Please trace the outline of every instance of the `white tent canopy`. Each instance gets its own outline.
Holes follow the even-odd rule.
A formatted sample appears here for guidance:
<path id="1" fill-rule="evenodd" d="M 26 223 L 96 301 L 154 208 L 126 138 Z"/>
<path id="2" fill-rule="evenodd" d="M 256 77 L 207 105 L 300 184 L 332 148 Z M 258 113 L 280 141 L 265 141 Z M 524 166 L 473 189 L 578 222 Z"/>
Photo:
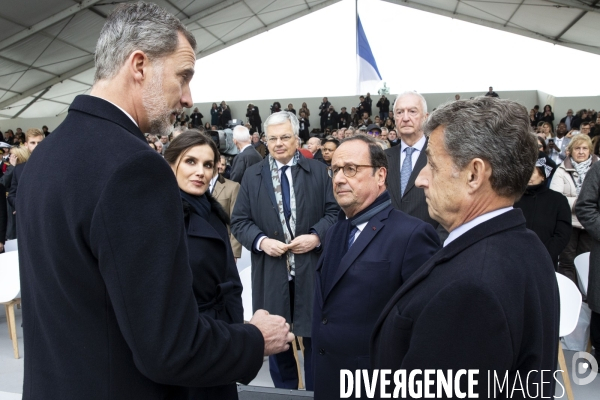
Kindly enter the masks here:
<path id="1" fill-rule="evenodd" d="M 107 16 L 116 4 L 99 0 L 84 0 L 79 3 L 72 0 L 5 0 L 0 15 L 0 22 L 3 28 L 0 32 L 0 118 L 31 118 L 56 116 L 66 112 L 75 95 L 89 92 L 94 76 L 93 55 L 97 38 Z M 546 41 L 600 55 L 600 0 L 418 0 L 414 1 L 384 0 L 389 2 L 462 20 Z M 198 42 L 197 57 L 201 58 L 278 26 L 338 2 L 338 0 L 157 0 L 155 2 L 180 18 L 195 35 Z"/>

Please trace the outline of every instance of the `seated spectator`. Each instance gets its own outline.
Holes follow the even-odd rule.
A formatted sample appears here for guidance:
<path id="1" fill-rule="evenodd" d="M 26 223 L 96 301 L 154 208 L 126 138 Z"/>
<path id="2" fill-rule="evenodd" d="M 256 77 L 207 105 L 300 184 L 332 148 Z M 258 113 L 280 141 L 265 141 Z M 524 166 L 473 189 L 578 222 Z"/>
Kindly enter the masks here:
<path id="1" fill-rule="evenodd" d="M 388 128 L 384 127 L 382 127 L 381 130 L 381 134 L 380 138 L 385 141 L 388 142 L 388 148 L 390 147 L 389 144 L 388 138 L 389 136 L 389 132 Z"/>
<path id="2" fill-rule="evenodd" d="M 204 125 L 205 132 L 206 131 L 210 131 L 212 130 L 212 126 L 210 122 L 206 122 Z"/>
<path id="3" fill-rule="evenodd" d="M 536 129 L 538 124 L 537 112 L 533 109 L 531 109 L 529 114 L 529 118 L 531 126 L 534 129 Z"/>
<path id="4" fill-rule="evenodd" d="M 37 146 L 45 137 L 42 131 L 38 129 L 33 128 L 28 130 L 25 136 L 21 131 L 17 136 L 17 138 L 22 135 L 25 137 L 22 143 L 24 143 L 25 147 L 31 154 Z M 14 208 L 16 214 L 16 208 L 15 206 L 19 180 L 24 167 L 25 167 L 25 163 L 22 163 L 16 166 L 12 177 L 10 187 L 9 194 L 7 198 L 8 203 Z"/>
<path id="5" fill-rule="evenodd" d="M 260 154 L 263 159 L 267 154 L 268 153 L 266 145 L 260 141 L 260 136 L 258 132 L 254 132 L 252 135 L 252 144 L 256 151 Z"/>
<path id="6" fill-rule="evenodd" d="M 321 150 L 322 152 L 322 160 L 327 166 L 331 166 L 331 161 L 334 153 L 339 145 L 340 141 L 334 138 L 329 138 L 324 140 Z"/>
<path id="7" fill-rule="evenodd" d="M 156 141 L 154 144 L 156 148 L 157 153 L 159 153 L 162 157 L 164 149 L 163 143 L 159 140 L 160 141 Z"/>
<path id="8" fill-rule="evenodd" d="M 397 133 L 395 129 L 391 129 L 389 132 L 388 137 L 388 141 L 390 142 L 390 146 L 393 147 L 399 145 L 401 142 L 402 141 L 398 138 Z"/>
<path id="9" fill-rule="evenodd" d="M 357 122 L 359 122 L 359 126 L 362 125 L 367 126 L 373 124 L 372 120 L 370 119 L 368 114 L 367 112 L 363 112 L 362 115 L 362 119 Z"/>
<path id="10" fill-rule="evenodd" d="M 545 136 L 546 141 L 547 141 L 553 137 L 552 126 L 549 122 L 541 122 L 541 133 L 544 138 Z"/>
<path id="11" fill-rule="evenodd" d="M 340 112 L 338 116 L 338 123 L 340 128 L 346 128 L 350 126 L 352 121 L 351 120 L 351 115 L 346 111 L 346 107 L 342 107 Z"/>
<path id="12" fill-rule="evenodd" d="M 31 152 L 24 146 L 20 147 L 13 147 L 10 149 L 9 164 L 4 174 L 0 179 L 0 185 L 4 187 L 4 191 L 2 193 L 6 199 L 6 193 L 9 193 L 11 189 L 12 179 L 17 165 L 24 164 L 29 159 Z M 6 225 L 6 239 L 11 240 L 17 238 L 16 229 L 16 225 L 15 210 L 12 204 L 11 204 L 6 201 L 7 218 Z"/>
<path id="13" fill-rule="evenodd" d="M 577 276 L 574 264 L 574 260 L 577 255 L 590 251 L 593 240 L 591 236 L 583 227 L 576 216 L 574 206 L 577 201 L 581 188 L 587 173 L 591 167 L 599 158 L 591 153 L 592 146 L 590 138 L 586 135 L 574 135 L 569 144 L 567 151 L 568 156 L 558 168 L 550 184 L 549 188 L 562 194 L 567 198 L 572 214 L 572 229 L 570 239 L 566 247 L 560 255 L 558 271 L 569 278 L 577 285 Z"/>
<path id="14" fill-rule="evenodd" d="M 380 117 L 379 116 L 375 116 L 374 119 L 374 124 L 375 124 L 380 127 L 382 126 L 382 121 Z"/>
<path id="15" fill-rule="evenodd" d="M 389 142 L 386 140 L 380 139 L 376 139 L 377 144 L 384 150 L 385 150 L 390 148 Z"/>
<path id="16" fill-rule="evenodd" d="M 355 132 L 355 128 L 351 127 L 344 132 L 344 138 L 346 138 L 354 136 Z"/>
<path id="17" fill-rule="evenodd" d="M 575 130 L 579 130 L 582 122 L 588 122 L 592 119 L 588 117 L 588 111 L 585 109 L 581 109 L 574 118 L 571 125 L 571 128 Z"/>
<path id="18" fill-rule="evenodd" d="M 380 138 L 381 134 L 381 128 L 376 124 L 370 124 L 367 128 L 367 134 L 370 136 L 372 136 L 377 139 Z"/>
<path id="19" fill-rule="evenodd" d="M 288 109 L 284 110 L 292 113 L 295 115 L 296 115 L 296 110 L 294 108 L 292 103 L 289 103 L 287 108 Z"/>
<path id="20" fill-rule="evenodd" d="M 345 131 L 349 128 L 340 128 L 337 133 L 337 137 L 336 137 L 339 141 L 343 140 L 345 136 Z"/>
<path id="21" fill-rule="evenodd" d="M 316 137 L 312 137 L 314 138 L 310 138 L 307 144 L 307 148 L 312 154 L 312 158 L 313 158 L 322 162 L 324 162 L 322 153 L 321 148 L 321 139 L 320 139 Z"/>
<path id="22" fill-rule="evenodd" d="M 586 135 L 589 136 L 591 131 L 590 124 L 589 122 L 585 121 L 580 124 L 580 129 L 579 127 L 580 134 Z"/>
<path id="23" fill-rule="evenodd" d="M 157 146 L 152 142 L 148 142 L 149 146 L 154 150 L 157 151 Z"/>
<path id="24" fill-rule="evenodd" d="M 351 114 L 351 126 L 355 127 L 355 128 L 359 125 L 360 115 L 356 107 L 353 107 L 352 106 L 350 116 Z"/>
<path id="25" fill-rule="evenodd" d="M 547 165 L 545 157 L 538 159 L 524 195 L 513 206 L 521 209 L 526 221 L 526 227 L 534 232 L 538 236 L 550 255 L 556 268 L 558 264 L 558 258 L 568 243 L 572 231 L 571 209 L 566 198 L 558 192 L 548 189 L 547 180 L 552 172 L 552 167 Z"/>
<path id="26" fill-rule="evenodd" d="M 384 126 L 385 127 L 389 130 L 394 129 L 395 127 L 394 121 L 393 119 L 388 117 L 385 121 Z"/>

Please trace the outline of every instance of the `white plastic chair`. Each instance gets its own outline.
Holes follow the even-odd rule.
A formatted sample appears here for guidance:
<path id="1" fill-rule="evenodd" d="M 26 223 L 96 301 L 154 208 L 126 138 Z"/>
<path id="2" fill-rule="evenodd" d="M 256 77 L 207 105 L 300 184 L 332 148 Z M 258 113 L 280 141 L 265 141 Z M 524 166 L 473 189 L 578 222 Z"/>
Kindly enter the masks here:
<path id="1" fill-rule="evenodd" d="M 20 281 L 19 272 L 18 251 L 14 251 L 0 254 L 0 304 L 4 304 L 9 332 L 9 336 L 13 343 L 14 358 L 19 359 L 18 345 L 15 321 L 14 306 L 21 303 L 20 294 Z"/>
<path id="2" fill-rule="evenodd" d="M 253 315 L 252 300 L 252 295 L 251 272 L 251 267 L 247 267 L 240 271 L 239 273 L 242 285 L 243 286 L 242 299 L 244 311 L 244 321 L 250 321 Z"/>
<path id="3" fill-rule="evenodd" d="M 14 240 L 8 240 L 6 241 L 4 246 L 5 248 L 5 252 L 11 252 L 16 251 L 18 250 L 17 243 L 17 239 L 12 239 Z"/>
<path id="4" fill-rule="evenodd" d="M 577 271 L 579 286 L 581 293 L 585 296 L 587 295 L 587 291 L 589 278 L 589 270 L 590 252 L 586 252 L 581 254 L 575 258 L 574 263 Z"/>
<path id="5" fill-rule="evenodd" d="M 568 278 L 561 274 L 556 273 L 560 300 L 560 315 L 559 336 L 562 337 L 566 336 L 573 332 L 576 327 L 579 317 L 582 301 L 582 297 L 576 285 Z M 569 400 L 573 400 L 573 395 L 568 371 L 561 343 L 559 338 L 558 351 L 559 365 L 562 372 L 563 381 L 565 385 L 565 389 Z"/>

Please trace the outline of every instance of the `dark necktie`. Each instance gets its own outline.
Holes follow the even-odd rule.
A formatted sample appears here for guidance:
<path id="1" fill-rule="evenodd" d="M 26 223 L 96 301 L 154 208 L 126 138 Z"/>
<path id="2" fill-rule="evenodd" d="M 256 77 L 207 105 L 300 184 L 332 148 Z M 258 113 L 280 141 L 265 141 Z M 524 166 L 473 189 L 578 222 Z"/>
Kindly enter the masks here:
<path id="1" fill-rule="evenodd" d="M 283 204 L 284 215 L 288 223 L 291 216 L 290 193 L 290 187 L 288 178 L 286 174 L 286 170 L 290 167 L 286 165 L 286 166 L 281 167 L 281 184 Z"/>
<path id="2" fill-rule="evenodd" d="M 348 250 L 352 246 L 355 240 L 355 237 L 358 230 L 358 226 L 354 226 L 349 235 L 348 240 Z"/>

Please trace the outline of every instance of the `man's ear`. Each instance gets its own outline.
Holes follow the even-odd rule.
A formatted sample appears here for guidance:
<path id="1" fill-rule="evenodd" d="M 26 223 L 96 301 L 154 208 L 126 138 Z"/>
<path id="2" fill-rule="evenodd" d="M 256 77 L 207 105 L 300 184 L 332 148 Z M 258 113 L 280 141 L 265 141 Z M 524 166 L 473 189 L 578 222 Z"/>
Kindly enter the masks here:
<path id="1" fill-rule="evenodd" d="M 491 165 L 487 162 L 480 158 L 475 158 L 466 166 L 467 172 L 467 184 L 470 188 L 470 192 L 475 192 L 480 188 L 487 182 L 488 182 L 491 175 Z"/>
<path id="2" fill-rule="evenodd" d="M 148 70 L 150 66 L 150 62 L 148 58 L 143 51 L 137 50 L 130 54 L 130 55 L 127 59 L 127 69 L 131 77 L 136 83 L 140 83 L 147 78 L 148 74 Z"/>

